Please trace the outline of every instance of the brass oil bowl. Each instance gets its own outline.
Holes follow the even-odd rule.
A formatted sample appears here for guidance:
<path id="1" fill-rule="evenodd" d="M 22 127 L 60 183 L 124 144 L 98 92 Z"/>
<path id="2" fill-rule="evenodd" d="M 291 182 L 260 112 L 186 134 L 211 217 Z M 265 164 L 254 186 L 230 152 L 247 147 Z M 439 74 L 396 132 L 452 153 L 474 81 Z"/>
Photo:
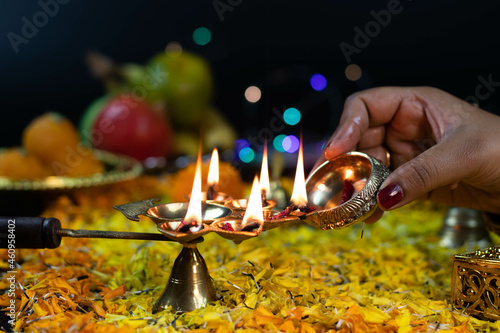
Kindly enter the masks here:
<path id="1" fill-rule="evenodd" d="M 172 222 L 167 222 L 157 224 L 157 230 L 173 241 L 176 241 L 180 243 L 188 243 L 212 231 L 209 226 L 202 223 L 197 227 L 185 232 L 181 232 L 176 229 L 172 229 L 173 227 L 178 226 L 183 222 L 180 221 L 176 222 Z M 193 229 L 197 229 L 194 232 Z"/>
<path id="2" fill-rule="evenodd" d="M 244 215 L 248 204 L 248 199 L 234 199 L 224 204 L 225 207 L 230 208 L 233 212 L 232 217 L 239 219 L 243 218 Z M 263 208 L 264 212 L 268 211 L 272 211 L 272 210 L 276 205 L 276 201 L 272 200 L 266 200 L 266 204 Z"/>
<path id="3" fill-rule="evenodd" d="M 224 238 L 232 241 L 237 244 L 238 244 L 247 239 L 252 238 L 258 236 L 262 232 L 263 228 L 263 223 L 252 223 L 251 221 L 247 224 L 248 230 L 243 228 L 241 218 L 236 220 L 221 220 L 214 223 L 211 226 L 218 235 Z M 232 229 L 228 231 L 226 226 L 228 226 Z"/>
<path id="4" fill-rule="evenodd" d="M 174 221 L 180 221 L 185 217 L 188 207 L 188 203 L 186 202 L 177 203 L 157 204 L 160 200 L 156 198 L 154 199 L 149 199 L 113 206 L 117 210 L 119 211 L 127 218 L 134 221 L 140 221 L 140 215 L 145 216 L 149 218 L 157 224 Z M 228 216 L 231 214 L 231 210 L 221 205 L 202 202 L 202 218 L 204 223 L 211 223 L 216 219 Z"/>
<path id="5" fill-rule="evenodd" d="M 187 243 L 208 233 L 214 231 L 210 226 L 215 220 L 228 217 L 232 212 L 230 209 L 218 204 L 202 203 L 202 223 L 197 227 L 190 228 L 186 231 L 179 231 L 178 229 L 186 214 L 189 203 L 185 202 L 179 203 L 156 204 L 160 199 L 149 199 L 116 206 L 113 206 L 130 220 L 139 221 L 141 216 L 145 216 L 157 224 L 158 231 L 170 239 L 182 243 Z"/>
<path id="6" fill-rule="evenodd" d="M 210 224 L 218 219 L 225 218 L 231 214 L 231 210 L 223 206 L 204 202 L 202 204 L 202 222 L 198 226 L 190 228 L 186 231 L 179 231 L 179 227 L 185 217 L 189 203 L 172 203 L 154 206 L 149 209 L 145 215 L 155 222 L 158 230 L 170 239 L 183 243 L 189 242 L 210 232 L 214 231 Z"/>
<path id="7" fill-rule="evenodd" d="M 179 221 L 183 220 L 187 212 L 188 205 L 187 201 L 182 203 L 171 203 L 156 205 L 148 209 L 145 215 L 157 224 L 178 220 Z M 231 210 L 221 205 L 204 202 L 202 204 L 202 217 L 203 223 L 208 224 L 212 223 L 216 219 L 228 216 L 231 212 Z"/>
<path id="8" fill-rule="evenodd" d="M 306 179 L 306 190 L 308 194 L 308 203 L 318 209 L 313 212 L 305 215 L 301 220 L 320 229 L 325 230 L 344 228 L 364 220 L 372 214 L 377 205 L 376 195 L 382 183 L 389 174 L 389 168 L 379 160 L 361 152 L 350 152 L 323 163 Z M 344 203 L 340 203 L 345 180 L 352 182 L 354 188 L 354 192 L 351 198 Z"/>

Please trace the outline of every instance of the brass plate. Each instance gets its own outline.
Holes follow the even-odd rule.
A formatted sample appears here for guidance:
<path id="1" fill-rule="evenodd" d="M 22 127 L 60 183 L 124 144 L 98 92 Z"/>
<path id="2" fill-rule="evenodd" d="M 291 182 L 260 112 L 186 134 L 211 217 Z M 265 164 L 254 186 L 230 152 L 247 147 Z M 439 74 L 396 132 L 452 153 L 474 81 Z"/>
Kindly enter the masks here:
<path id="1" fill-rule="evenodd" d="M 55 190 L 60 190 L 73 189 L 105 185 L 136 178 L 142 173 L 143 168 L 140 162 L 132 158 L 100 150 L 94 150 L 96 158 L 103 162 L 105 166 L 105 172 L 86 176 L 75 177 L 59 176 L 51 176 L 39 179 L 28 180 L 28 179 L 15 180 L 7 177 L 0 177 L 0 191 L 32 191 Z"/>

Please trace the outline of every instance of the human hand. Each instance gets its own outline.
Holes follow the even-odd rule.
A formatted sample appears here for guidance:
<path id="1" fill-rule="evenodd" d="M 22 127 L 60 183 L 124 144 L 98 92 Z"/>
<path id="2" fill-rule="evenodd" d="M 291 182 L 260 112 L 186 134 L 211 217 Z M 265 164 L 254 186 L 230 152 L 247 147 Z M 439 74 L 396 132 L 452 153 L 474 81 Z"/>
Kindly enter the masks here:
<path id="1" fill-rule="evenodd" d="M 352 150 L 362 151 L 387 163 L 387 152 L 390 152 L 391 175 L 384 181 L 378 194 L 378 205 L 383 211 L 400 207 L 416 199 L 426 198 L 435 202 L 478 209 L 500 215 L 500 117 L 480 109 L 443 91 L 428 87 L 403 88 L 393 87 L 383 87 L 364 91 L 351 95 L 346 101 L 339 125 L 324 149 L 324 158 L 331 159 L 339 155 Z M 380 210 L 366 222 L 374 222 L 382 215 Z"/>

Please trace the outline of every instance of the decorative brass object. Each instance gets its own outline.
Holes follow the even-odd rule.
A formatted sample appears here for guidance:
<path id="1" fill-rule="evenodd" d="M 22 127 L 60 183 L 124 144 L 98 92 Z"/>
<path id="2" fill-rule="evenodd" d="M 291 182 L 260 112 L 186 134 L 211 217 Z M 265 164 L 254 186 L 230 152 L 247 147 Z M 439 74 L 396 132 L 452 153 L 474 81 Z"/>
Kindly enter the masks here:
<path id="1" fill-rule="evenodd" d="M 478 248 L 485 248 L 492 245 L 491 239 L 487 230 L 485 222 L 480 211 L 468 208 L 460 207 L 449 207 L 446 212 L 441 229 L 438 234 L 441 238 L 440 245 L 451 249 L 458 248 L 465 246 L 466 251 L 471 251 Z"/>
<path id="2" fill-rule="evenodd" d="M 485 249 L 467 253 L 455 255 L 452 276 L 452 303 L 454 307 L 462 309 L 467 313 L 483 319 L 492 320 L 500 320 L 500 246 L 496 246 Z"/>
<path id="3" fill-rule="evenodd" d="M 310 204 L 321 208 L 303 218 L 305 222 L 323 230 L 336 229 L 347 227 L 365 219 L 373 213 L 377 205 L 376 195 L 382 183 L 389 174 L 388 166 L 378 160 L 363 153 L 351 152 L 340 156 L 330 161 L 325 162 L 310 175 L 306 183 L 306 188 Z M 360 189 L 350 200 L 340 205 L 340 198 L 342 193 L 343 183 L 347 178 L 355 184 L 359 184 Z"/>
<path id="4" fill-rule="evenodd" d="M 131 220 L 138 221 L 141 215 L 147 217 L 157 224 L 158 231 L 170 239 L 181 243 L 184 247 L 176 261 L 165 291 L 153 308 L 155 312 L 170 307 L 176 311 L 186 312 L 205 305 L 215 299 L 211 291 L 213 289 L 204 260 L 193 243 L 201 241 L 203 235 L 213 232 L 237 244 L 247 239 L 258 236 L 261 232 L 272 229 L 291 222 L 303 221 L 323 230 L 329 230 L 347 227 L 361 221 L 372 214 L 377 204 L 376 194 L 380 186 L 389 173 L 387 166 L 378 160 L 363 153 L 351 152 L 324 163 L 306 180 L 306 187 L 309 203 L 317 209 L 309 214 L 298 210 L 283 218 L 273 218 L 280 212 L 272 210 L 276 203 L 270 200 L 263 208 L 264 221 L 251 221 L 244 227 L 243 220 L 247 202 L 245 199 L 234 199 L 224 196 L 222 200 L 213 201 L 207 200 L 202 202 L 202 225 L 187 226 L 183 221 L 187 211 L 188 203 L 180 203 L 156 204 L 159 199 L 152 199 L 116 206 L 114 207 Z M 355 191 L 350 199 L 340 205 L 344 180 L 350 180 L 354 185 Z M 206 285 L 201 286 L 204 280 Z"/>

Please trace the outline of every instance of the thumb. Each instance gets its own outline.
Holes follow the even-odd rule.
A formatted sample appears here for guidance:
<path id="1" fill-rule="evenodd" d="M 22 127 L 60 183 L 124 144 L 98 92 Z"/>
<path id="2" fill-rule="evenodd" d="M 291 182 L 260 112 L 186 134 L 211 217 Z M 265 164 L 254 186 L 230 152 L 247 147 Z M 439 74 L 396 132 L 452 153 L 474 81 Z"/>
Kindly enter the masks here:
<path id="1" fill-rule="evenodd" d="M 377 197 L 380 209 L 387 210 L 397 208 L 409 203 L 414 200 L 427 194 L 431 191 L 439 187 L 455 183 L 467 177 L 472 171 L 471 169 L 473 164 L 470 160 L 470 155 L 461 146 L 457 147 L 457 141 L 453 140 L 447 140 L 441 142 L 425 151 L 414 158 L 409 157 L 407 162 L 395 169 L 387 178 L 383 183 Z"/>

